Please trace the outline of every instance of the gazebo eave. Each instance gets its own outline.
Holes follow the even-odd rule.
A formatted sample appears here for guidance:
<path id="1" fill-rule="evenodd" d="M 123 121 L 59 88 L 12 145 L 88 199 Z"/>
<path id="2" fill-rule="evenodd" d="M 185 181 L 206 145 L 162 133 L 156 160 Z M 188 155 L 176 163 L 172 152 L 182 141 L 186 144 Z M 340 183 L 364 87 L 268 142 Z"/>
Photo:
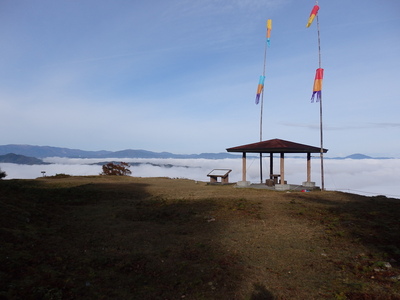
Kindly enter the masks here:
<path id="1" fill-rule="evenodd" d="M 308 149 L 301 150 L 297 149 L 277 148 L 272 149 L 258 148 L 254 149 L 238 148 L 229 148 L 228 147 L 227 152 L 246 153 L 320 153 L 322 149 L 316 149 L 312 150 Z M 325 153 L 329 150 L 323 148 L 323 152 Z"/>

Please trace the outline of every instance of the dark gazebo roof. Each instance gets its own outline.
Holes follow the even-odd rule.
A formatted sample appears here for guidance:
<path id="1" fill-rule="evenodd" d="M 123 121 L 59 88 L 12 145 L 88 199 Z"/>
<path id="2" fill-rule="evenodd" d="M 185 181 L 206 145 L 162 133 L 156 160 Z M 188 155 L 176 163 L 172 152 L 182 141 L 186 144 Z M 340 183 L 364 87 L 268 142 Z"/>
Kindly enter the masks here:
<path id="1" fill-rule="evenodd" d="M 229 152 L 237 152 L 258 153 L 321 153 L 321 148 L 297 143 L 279 139 L 273 139 L 265 141 L 244 145 L 225 149 Z M 329 150 L 323 148 L 323 152 L 325 153 Z"/>

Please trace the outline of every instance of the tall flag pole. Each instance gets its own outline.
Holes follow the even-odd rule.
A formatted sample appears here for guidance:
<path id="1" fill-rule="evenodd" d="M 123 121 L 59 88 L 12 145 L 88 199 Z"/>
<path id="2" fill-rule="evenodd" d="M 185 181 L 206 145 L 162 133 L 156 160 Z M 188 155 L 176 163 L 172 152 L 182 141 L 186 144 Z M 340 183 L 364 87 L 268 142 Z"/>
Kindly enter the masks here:
<path id="1" fill-rule="evenodd" d="M 319 66 L 316 72 L 313 89 L 313 93 L 311 98 L 311 102 L 314 102 L 315 99 L 320 105 L 320 149 L 321 171 L 321 189 L 324 190 L 324 178 L 323 149 L 323 130 L 322 97 L 322 85 L 324 70 L 322 67 L 321 52 L 320 32 L 320 28 L 318 14 L 319 9 L 318 0 L 317 0 L 310 14 L 306 27 L 310 27 L 315 17 L 317 22 L 318 44 L 318 58 Z"/>
<path id="2" fill-rule="evenodd" d="M 266 36 L 266 41 L 264 49 L 264 55 L 263 72 L 259 79 L 259 83 L 257 89 L 256 98 L 254 103 L 259 104 L 261 97 L 260 114 L 260 143 L 262 140 L 263 111 L 264 89 L 264 84 L 266 72 L 266 60 L 267 48 L 270 47 L 270 41 L 272 26 L 272 20 L 268 19 L 266 23 L 266 29 L 267 27 Z M 263 181 L 262 168 L 262 153 L 260 153 L 260 183 L 264 182 Z"/>

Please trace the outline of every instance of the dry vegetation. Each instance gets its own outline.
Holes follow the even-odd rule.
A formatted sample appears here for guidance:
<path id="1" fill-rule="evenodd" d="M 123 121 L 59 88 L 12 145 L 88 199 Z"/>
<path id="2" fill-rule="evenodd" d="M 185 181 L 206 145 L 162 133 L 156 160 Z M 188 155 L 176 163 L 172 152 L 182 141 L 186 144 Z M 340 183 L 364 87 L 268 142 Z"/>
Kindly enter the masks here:
<path id="1" fill-rule="evenodd" d="M 117 177 L 98 176 L 90 177 L 59 176 L 55 178 L 0 181 L 0 299 L 260 299 L 400 299 L 400 200 L 383 197 L 368 197 L 336 192 L 291 193 L 211 185 L 182 179 Z"/>

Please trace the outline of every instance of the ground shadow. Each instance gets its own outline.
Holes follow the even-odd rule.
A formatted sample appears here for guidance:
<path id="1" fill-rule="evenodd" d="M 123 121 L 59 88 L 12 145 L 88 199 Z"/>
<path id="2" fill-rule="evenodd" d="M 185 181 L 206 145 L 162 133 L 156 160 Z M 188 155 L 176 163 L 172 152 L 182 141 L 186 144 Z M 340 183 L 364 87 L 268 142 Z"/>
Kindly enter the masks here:
<path id="1" fill-rule="evenodd" d="M 254 290 L 251 295 L 250 300 L 273 300 L 275 299 L 272 293 L 268 291 L 264 285 L 260 284 L 254 284 Z"/>
<path id="2" fill-rule="evenodd" d="M 131 183 L 95 183 L 66 187 L 49 186 L 37 180 L 1 182 L 0 188 L 8 191 L 0 197 L 2 209 L 0 224 L 0 238 L 5 241 L 0 251 L 0 299 L 183 299 L 233 299 L 242 273 L 240 258 L 224 251 L 215 237 L 221 229 L 211 216 L 216 204 L 210 200 L 188 201 L 155 197 L 147 192 L 147 184 Z M 260 286 L 252 299 L 259 299 L 267 293 Z"/>

